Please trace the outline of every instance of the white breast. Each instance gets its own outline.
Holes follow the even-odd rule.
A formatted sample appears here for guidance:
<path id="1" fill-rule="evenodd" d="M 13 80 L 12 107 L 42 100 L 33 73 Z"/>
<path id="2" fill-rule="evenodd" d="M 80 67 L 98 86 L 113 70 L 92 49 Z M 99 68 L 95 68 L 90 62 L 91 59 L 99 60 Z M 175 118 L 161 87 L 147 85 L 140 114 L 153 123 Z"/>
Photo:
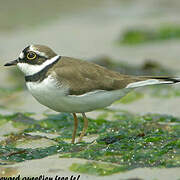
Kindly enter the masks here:
<path id="1" fill-rule="evenodd" d="M 57 81 L 51 76 L 47 76 L 49 77 L 43 80 L 43 81 L 39 83 L 35 82 L 27 82 L 26 84 L 28 89 L 35 98 L 42 104 L 58 112 L 77 112 L 75 113 L 82 112 L 88 112 L 96 109 L 103 108 L 110 105 L 111 104 L 115 101 L 126 95 L 130 90 L 131 89 L 127 89 L 117 90 L 111 91 L 99 90 L 81 95 L 66 95 L 67 89 L 58 85 L 57 86 Z"/>
<path id="2" fill-rule="evenodd" d="M 56 80 L 51 76 L 49 76 L 41 82 L 27 82 L 26 85 L 28 89 L 31 93 L 36 99 L 38 101 L 42 104 L 54 110 L 58 110 L 56 108 L 56 101 L 55 103 L 56 98 L 60 99 L 61 97 L 65 96 L 65 89 L 61 88 L 58 88 L 59 85 L 58 85 Z"/>

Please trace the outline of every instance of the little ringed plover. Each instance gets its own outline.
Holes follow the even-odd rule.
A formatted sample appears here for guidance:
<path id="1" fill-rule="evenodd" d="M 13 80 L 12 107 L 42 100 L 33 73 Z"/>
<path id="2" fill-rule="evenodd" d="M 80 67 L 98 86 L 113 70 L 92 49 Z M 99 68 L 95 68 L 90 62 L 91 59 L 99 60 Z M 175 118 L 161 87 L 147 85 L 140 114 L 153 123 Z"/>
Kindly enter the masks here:
<path id="1" fill-rule="evenodd" d="M 16 60 L 6 63 L 5 66 L 17 65 L 20 70 L 24 73 L 26 84 L 28 89 L 37 101 L 53 110 L 60 112 L 68 112 L 73 114 L 74 120 L 74 130 L 72 136 L 72 143 L 74 143 L 78 124 L 76 113 L 82 113 L 84 121 L 84 126 L 78 141 L 81 141 L 85 133 L 88 126 L 88 122 L 85 113 L 96 109 L 103 108 L 110 105 L 115 101 L 121 98 L 135 88 L 148 85 L 165 84 L 172 84 L 180 82 L 180 78 L 166 77 L 150 77 L 144 76 L 144 77 L 124 75 L 117 72 L 111 71 L 103 67 L 93 63 L 69 57 L 57 55 L 53 50 L 46 46 L 42 45 L 30 45 L 24 49 Z"/>

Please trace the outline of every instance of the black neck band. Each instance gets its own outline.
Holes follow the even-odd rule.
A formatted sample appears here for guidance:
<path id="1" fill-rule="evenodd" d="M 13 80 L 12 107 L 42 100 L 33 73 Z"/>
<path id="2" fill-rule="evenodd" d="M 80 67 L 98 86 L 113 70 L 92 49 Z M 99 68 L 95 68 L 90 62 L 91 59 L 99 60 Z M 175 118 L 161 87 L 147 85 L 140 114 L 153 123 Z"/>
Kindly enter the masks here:
<path id="1" fill-rule="evenodd" d="M 61 56 L 59 56 L 59 58 L 55 61 L 52 63 L 48 65 L 40 71 L 32 75 L 26 76 L 25 77 L 25 81 L 28 82 L 35 82 L 39 81 L 39 82 L 43 81 L 46 77 L 46 74 L 49 69 L 53 67 L 53 65 L 54 65 L 60 60 Z"/>

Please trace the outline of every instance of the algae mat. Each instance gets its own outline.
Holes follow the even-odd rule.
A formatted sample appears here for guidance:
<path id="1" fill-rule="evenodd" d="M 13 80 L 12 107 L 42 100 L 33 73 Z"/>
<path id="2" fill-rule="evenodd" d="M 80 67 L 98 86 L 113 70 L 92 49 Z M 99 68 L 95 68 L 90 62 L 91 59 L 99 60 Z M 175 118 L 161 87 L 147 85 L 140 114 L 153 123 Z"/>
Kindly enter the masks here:
<path id="1" fill-rule="evenodd" d="M 151 114 L 147 114 L 143 116 L 122 111 L 113 111 L 106 109 L 95 119 L 89 119 L 89 126 L 87 132 L 87 138 L 94 136 L 93 140 L 86 141 L 72 145 L 70 142 L 73 126 L 72 127 L 73 121 L 71 114 L 63 113 L 56 115 L 47 115 L 47 118 L 37 121 L 30 116 L 33 114 L 23 114 L 19 113 L 11 115 L 0 115 L 0 125 L 2 130 L 0 134 L 0 163 L 2 167 L 12 164 L 29 160 L 40 159 L 54 155 L 58 155 L 58 159 L 65 158 L 76 158 L 86 160 L 80 163 L 74 162 L 69 165 L 68 169 L 74 172 L 102 176 L 110 175 L 116 173 L 131 170 L 136 168 L 151 167 L 165 168 L 180 167 L 180 118 L 167 115 Z M 80 117 L 80 124 L 77 136 L 79 135 L 83 125 L 83 121 Z"/>

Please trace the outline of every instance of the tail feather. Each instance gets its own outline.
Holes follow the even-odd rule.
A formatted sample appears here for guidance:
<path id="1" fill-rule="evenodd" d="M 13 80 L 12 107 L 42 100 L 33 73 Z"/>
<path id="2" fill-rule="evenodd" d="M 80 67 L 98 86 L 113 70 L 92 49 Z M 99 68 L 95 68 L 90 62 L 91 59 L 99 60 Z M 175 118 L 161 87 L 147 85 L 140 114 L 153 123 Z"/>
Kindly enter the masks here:
<path id="1" fill-rule="evenodd" d="M 156 77 L 139 77 L 139 81 L 134 82 L 127 85 L 126 88 L 134 88 L 144 86 L 152 85 L 165 84 L 171 84 L 180 83 L 180 78 L 168 77 L 160 77 L 162 76 L 158 77 L 158 76 Z"/>
<path id="2" fill-rule="evenodd" d="M 154 79 L 156 79 L 164 81 L 169 81 L 174 84 L 175 83 L 179 83 L 180 82 L 180 78 L 168 77 L 154 77 Z"/>

